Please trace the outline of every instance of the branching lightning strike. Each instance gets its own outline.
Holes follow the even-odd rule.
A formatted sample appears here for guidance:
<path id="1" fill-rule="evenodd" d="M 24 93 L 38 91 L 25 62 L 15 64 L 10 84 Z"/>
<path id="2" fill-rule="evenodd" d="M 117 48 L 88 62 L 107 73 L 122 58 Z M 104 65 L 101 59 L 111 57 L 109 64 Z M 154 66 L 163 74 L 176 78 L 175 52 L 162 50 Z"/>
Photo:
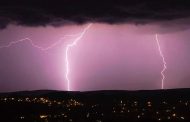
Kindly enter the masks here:
<path id="1" fill-rule="evenodd" d="M 70 85 L 69 74 L 70 70 L 69 67 L 69 63 L 68 54 L 70 49 L 77 44 L 78 41 L 84 36 L 87 31 L 92 25 L 93 24 L 90 24 L 85 28 L 84 29 L 79 36 L 66 46 L 66 50 L 65 54 L 66 52 L 65 56 L 66 70 L 66 74 L 65 75 L 67 82 L 67 90 L 70 91 L 71 90 Z"/>
<path id="2" fill-rule="evenodd" d="M 67 38 L 65 37 L 70 37 L 78 35 L 79 34 L 74 34 L 72 35 L 66 35 L 58 40 L 58 41 L 47 47 L 42 47 L 38 45 L 35 44 L 32 39 L 28 38 L 21 39 L 16 41 L 12 41 L 10 42 L 6 45 L 0 46 L 0 50 L 2 48 L 8 48 L 16 44 L 18 44 L 25 41 L 28 41 L 33 47 L 38 49 L 42 51 L 46 51 L 50 49 L 51 49 L 56 46 L 60 43 L 65 39 Z"/>
<path id="3" fill-rule="evenodd" d="M 158 48 L 159 53 L 162 59 L 163 65 L 163 69 L 161 71 L 162 78 L 161 81 L 161 89 L 164 89 L 164 83 L 165 77 L 164 73 L 167 68 L 166 64 L 167 66 L 167 64 L 164 57 L 163 53 L 161 49 L 160 44 L 157 33 L 156 35 L 155 35 Z"/>
<path id="4" fill-rule="evenodd" d="M 0 46 L 0 49 L 4 48 L 8 48 L 14 45 L 27 41 L 32 45 L 32 47 L 36 48 L 42 51 L 46 51 L 53 48 L 59 44 L 65 39 L 67 38 L 65 37 L 72 37 L 79 36 L 75 38 L 73 42 L 67 45 L 66 46 L 65 62 L 66 64 L 66 71 L 65 75 L 67 83 L 67 90 L 70 91 L 70 81 L 68 76 L 69 74 L 69 64 L 68 55 L 69 49 L 76 45 L 79 40 L 83 37 L 86 32 L 91 26 L 93 24 L 89 24 L 81 33 L 77 34 L 69 35 L 65 35 L 65 36 L 61 38 L 57 41 L 51 45 L 47 47 L 42 47 L 34 43 L 32 39 L 28 38 L 24 38 L 16 41 L 12 41 L 10 42 L 6 45 Z"/>

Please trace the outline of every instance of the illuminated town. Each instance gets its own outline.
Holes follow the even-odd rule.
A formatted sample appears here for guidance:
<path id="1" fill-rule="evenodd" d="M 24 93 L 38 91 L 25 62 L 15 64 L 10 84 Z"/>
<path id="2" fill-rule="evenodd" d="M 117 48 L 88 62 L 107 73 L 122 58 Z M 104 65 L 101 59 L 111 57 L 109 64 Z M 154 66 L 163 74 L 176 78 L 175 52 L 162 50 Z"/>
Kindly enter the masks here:
<path id="1" fill-rule="evenodd" d="M 144 96 L 141 92 L 137 93 L 125 92 L 124 93 L 120 92 L 102 91 L 103 92 L 76 93 L 66 94 L 61 92 L 61 93 L 54 92 L 49 94 L 37 95 L 30 95 L 26 97 L 26 95 L 21 96 L 13 95 L 5 95 L 1 96 L 0 101 L 0 110 L 2 117 L 1 116 L 2 121 L 8 121 L 45 122 L 61 122 L 59 121 L 69 122 L 121 122 L 129 120 L 132 122 L 147 121 L 169 121 L 173 122 L 178 121 L 186 121 L 190 119 L 190 98 L 188 101 L 187 97 L 181 96 L 180 99 L 179 95 L 167 96 L 171 93 L 164 94 L 162 95 L 166 97 L 160 97 L 162 92 L 154 92 L 158 94 L 152 96 L 152 98 L 150 94 Z M 61 99 L 62 93 L 64 95 Z M 166 98 L 169 97 L 169 99 Z"/>

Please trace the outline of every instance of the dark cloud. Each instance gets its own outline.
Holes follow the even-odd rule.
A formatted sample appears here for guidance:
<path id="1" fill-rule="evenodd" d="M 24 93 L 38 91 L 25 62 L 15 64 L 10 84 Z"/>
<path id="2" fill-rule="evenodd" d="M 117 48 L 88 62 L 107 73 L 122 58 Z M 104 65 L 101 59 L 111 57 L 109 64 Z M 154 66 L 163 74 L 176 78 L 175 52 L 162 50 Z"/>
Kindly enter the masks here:
<path id="1" fill-rule="evenodd" d="M 175 19 L 188 18 L 190 17 L 190 0 L 0 0 L 0 28 L 4 28 L 11 23 L 20 25 L 33 26 L 44 26 L 49 25 L 58 26 L 66 24 L 82 24 L 88 22 L 102 22 L 111 24 L 120 23 L 126 23 L 124 22 L 139 24 L 155 22 L 175 20 Z"/>

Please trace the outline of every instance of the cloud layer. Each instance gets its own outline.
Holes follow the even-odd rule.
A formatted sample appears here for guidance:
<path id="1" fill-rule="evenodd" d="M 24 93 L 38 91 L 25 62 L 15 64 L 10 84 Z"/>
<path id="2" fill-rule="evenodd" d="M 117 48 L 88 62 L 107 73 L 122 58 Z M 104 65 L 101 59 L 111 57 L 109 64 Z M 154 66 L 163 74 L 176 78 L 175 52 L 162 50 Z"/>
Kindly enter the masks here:
<path id="1" fill-rule="evenodd" d="M 118 0 L 59 0 L 2 0 L 0 3 L 0 28 L 5 28 L 9 23 L 13 24 L 29 26 L 44 26 L 49 25 L 58 26 L 66 24 L 81 24 L 89 22 L 100 22 L 112 24 L 129 23 L 141 24 L 154 22 L 167 21 L 184 18 L 190 18 L 190 0 Z"/>

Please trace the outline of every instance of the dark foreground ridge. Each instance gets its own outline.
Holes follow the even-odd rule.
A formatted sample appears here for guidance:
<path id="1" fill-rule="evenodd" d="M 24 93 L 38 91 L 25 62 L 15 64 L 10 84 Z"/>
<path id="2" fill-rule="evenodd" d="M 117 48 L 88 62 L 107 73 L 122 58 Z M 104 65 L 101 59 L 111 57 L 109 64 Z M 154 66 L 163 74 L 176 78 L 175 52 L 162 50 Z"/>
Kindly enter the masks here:
<path id="1" fill-rule="evenodd" d="M 170 90 L 161 90 L 139 91 L 103 91 L 81 92 L 76 92 L 56 91 L 48 90 L 28 91 L 9 93 L 0 93 L 0 121 L 3 122 L 13 121 L 24 122 L 148 122 L 146 121 L 153 122 L 159 121 L 164 122 L 190 122 L 190 89 L 172 89 Z"/>

